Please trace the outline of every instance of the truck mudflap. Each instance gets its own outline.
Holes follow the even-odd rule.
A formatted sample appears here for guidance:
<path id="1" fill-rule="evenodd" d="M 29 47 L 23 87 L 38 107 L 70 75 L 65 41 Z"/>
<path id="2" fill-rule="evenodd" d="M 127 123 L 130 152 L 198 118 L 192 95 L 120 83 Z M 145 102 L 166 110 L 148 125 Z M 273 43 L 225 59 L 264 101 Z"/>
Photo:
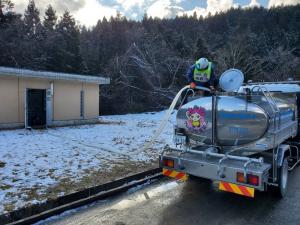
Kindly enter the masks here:
<path id="1" fill-rule="evenodd" d="M 271 165 L 260 160 L 257 160 L 245 157 L 236 157 L 238 156 L 231 157 L 220 154 L 212 153 L 214 154 L 200 152 L 198 153 L 192 152 L 164 151 L 160 156 L 160 167 L 163 168 L 163 174 L 170 177 L 179 178 L 185 174 L 208 179 L 215 181 L 224 182 L 219 186 L 222 191 L 227 191 L 252 197 L 254 196 L 254 190 L 265 191 L 266 183 L 267 185 Z"/>

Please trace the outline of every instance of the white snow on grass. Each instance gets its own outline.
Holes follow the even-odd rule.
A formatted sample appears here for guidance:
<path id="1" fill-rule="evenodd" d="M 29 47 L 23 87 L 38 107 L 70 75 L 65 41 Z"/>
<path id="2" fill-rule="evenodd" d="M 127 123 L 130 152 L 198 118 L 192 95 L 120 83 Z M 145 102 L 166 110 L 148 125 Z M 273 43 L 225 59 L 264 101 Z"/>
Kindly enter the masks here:
<path id="1" fill-rule="evenodd" d="M 26 130 L 0 131 L 0 214 L 5 212 L 4 206 L 8 204 L 12 204 L 16 207 L 21 207 L 29 203 L 38 202 L 38 200 L 29 200 L 25 190 L 33 189 L 42 194 L 49 186 L 57 184 L 61 180 L 65 178 L 73 181 L 77 181 L 88 175 L 87 171 L 103 169 L 109 169 L 109 165 L 113 165 L 119 161 L 129 160 L 131 161 L 146 162 L 158 158 L 158 153 L 165 144 L 171 144 L 172 140 L 173 127 L 175 120 L 175 112 L 164 131 L 155 144 L 154 149 L 142 150 L 146 142 L 150 140 L 154 132 L 158 127 L 166 111 L 155 113 L 133 114 L 113 116 L 103 116 L 99 118 L 104 124 L 88 125 L 42 130 Z"/>

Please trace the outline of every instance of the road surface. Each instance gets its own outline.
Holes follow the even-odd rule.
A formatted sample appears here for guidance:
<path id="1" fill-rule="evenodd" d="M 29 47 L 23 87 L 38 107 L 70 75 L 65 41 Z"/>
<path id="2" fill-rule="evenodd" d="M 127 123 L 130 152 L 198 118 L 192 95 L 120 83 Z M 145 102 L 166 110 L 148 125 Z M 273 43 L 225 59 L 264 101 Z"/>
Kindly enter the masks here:
<path id="1" fill-rule="evenodd" d="M 218 191 L 216 183 L 212 183 L 204 182 L 198 179 L 192 179 L 184 183 L 180 183 L 164 179 L 164 180 L 120 196 L 109 199 L 78 210 L 68 212 L 63 215 L 42 222 L 39 224 L 64 225 L 95 225 L 166 225 L 200 225 L 221 224 L 244 225 L 249 224 L 254 225 L 258 224 L 271 225 L 295 225 L 300 224 L 300 166 L 289 175 L 289 189 L 285 199 L 279 199 L 274 197 L 272 193 L 257 193 L 254 199 L 247 198 L 229 193 Z"/>

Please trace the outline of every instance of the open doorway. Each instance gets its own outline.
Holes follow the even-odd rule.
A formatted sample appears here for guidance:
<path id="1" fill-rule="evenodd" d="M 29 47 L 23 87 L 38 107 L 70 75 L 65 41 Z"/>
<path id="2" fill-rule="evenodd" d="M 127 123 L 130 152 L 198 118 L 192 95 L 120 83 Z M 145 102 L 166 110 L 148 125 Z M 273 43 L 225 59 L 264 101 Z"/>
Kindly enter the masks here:
<path id="1" fill-rule="evenodd" d="M 27 89 L 26 104 L 27 104 L 26 111 L 26 122 L 27 128 L 36 128 L 38 129 L 47 127 L 46 126 L 46 90 L 42 89 Z"/>

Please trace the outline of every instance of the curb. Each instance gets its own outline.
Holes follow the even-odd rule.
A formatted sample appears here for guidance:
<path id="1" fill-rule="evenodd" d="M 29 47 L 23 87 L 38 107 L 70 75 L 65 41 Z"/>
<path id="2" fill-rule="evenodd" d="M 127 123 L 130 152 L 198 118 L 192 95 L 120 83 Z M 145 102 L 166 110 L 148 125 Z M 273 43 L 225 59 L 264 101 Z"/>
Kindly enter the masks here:
<path id="1" fill-rule="evenodd" d="M 150 170 L 136 174 L 100 185 L 96 186 L 80 191 L 63 196 L 59 197 L 56 199 L 50 199 L 45 202 L 27 207 L 21 208 L 12 212 L 0 215 L 0 225 L 8 224 L 15 225 L 23 225 L 35 223 L 53 216 L 60 214 L 65 211 L 89 204 L 98 200 L 102 199 L 118 194 L 138 185 L 145 183 L 148 181 L 156 178 L 157 179 L 161 177 L 162 173 L 160 168 Z"/>

